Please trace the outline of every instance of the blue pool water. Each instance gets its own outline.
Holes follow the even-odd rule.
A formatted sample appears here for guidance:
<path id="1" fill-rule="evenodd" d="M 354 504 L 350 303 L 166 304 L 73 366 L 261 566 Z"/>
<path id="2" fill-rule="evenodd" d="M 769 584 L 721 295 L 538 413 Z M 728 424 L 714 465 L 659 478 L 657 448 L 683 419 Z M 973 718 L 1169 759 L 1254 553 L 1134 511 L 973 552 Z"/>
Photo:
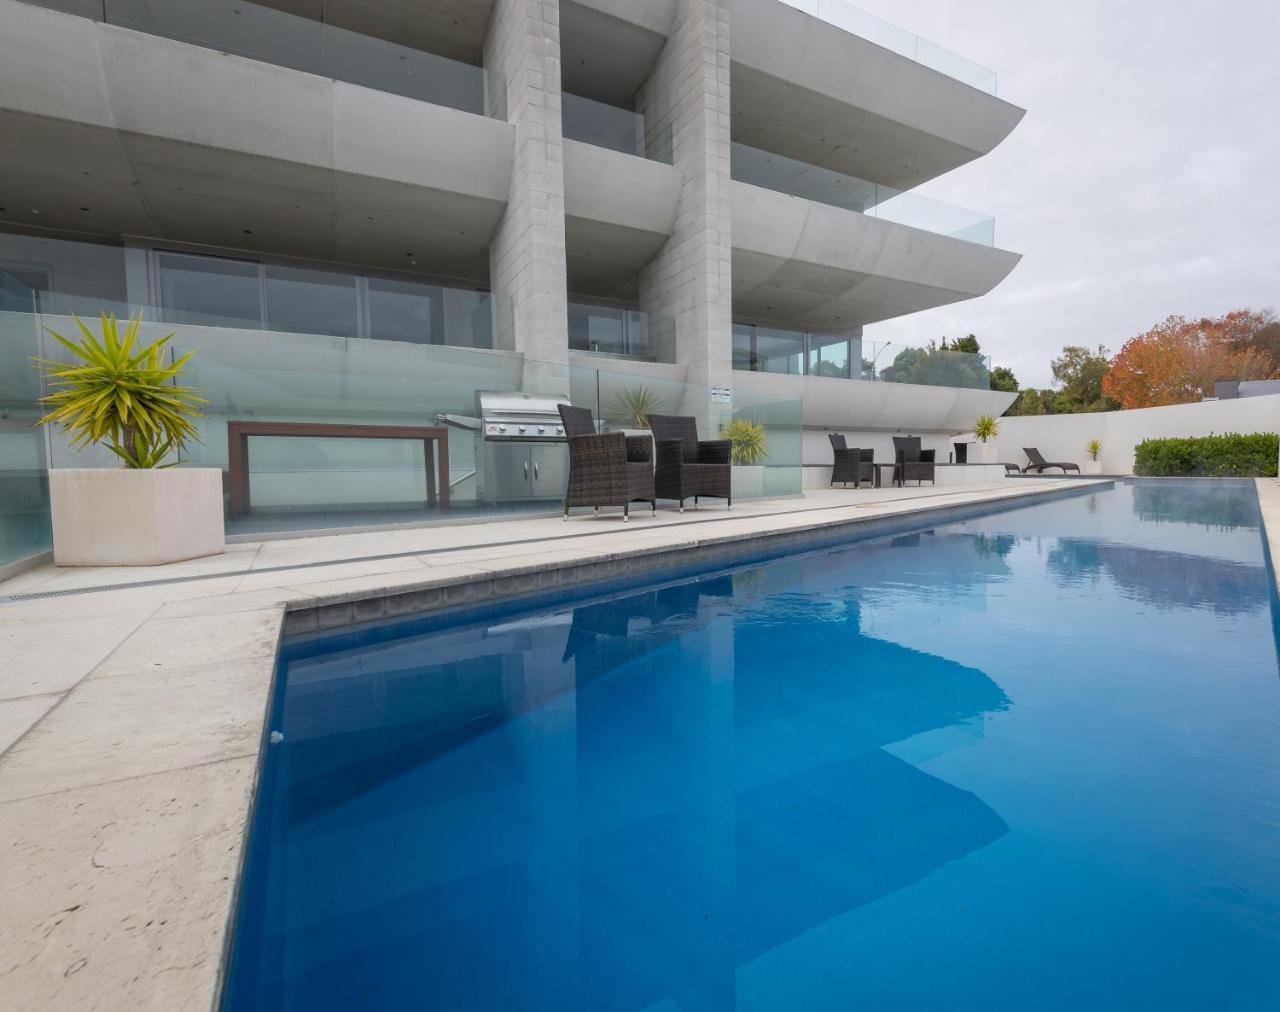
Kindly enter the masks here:
<path id="1" fill-rule="evenodd" d="M 497 611 L 465 623 L 388 626 L 288 647 L 274 722 L 286 739 L 269 750 L 246 876 L 227 1003 L 233 1009 L 414 1009 L 723 1012 L 730 1010 L 1272 1010 L 1280 1008 L 1280 700 L 1271 586 L 1251 483 L 1135 482 L 1099 492 L 552 608 Z"/>

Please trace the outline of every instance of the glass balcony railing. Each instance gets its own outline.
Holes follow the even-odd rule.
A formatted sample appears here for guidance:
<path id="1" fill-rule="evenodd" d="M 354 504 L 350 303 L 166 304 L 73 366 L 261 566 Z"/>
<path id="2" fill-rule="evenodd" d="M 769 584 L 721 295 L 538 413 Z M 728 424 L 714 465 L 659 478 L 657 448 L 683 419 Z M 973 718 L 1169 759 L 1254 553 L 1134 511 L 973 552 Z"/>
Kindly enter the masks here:
<path id="1" fill-rule="evenodd" d="M 244 0 L 28 0 L 36 4 L 187 43 L 494 118 L 506 119 L 506 88 L 500 73 Z"/>
<path id="2" fill-rule="evenodd" d="M 731 147 L 731 174 L 733 179 L 764 188 L 861 213 L 884 220 L 987 246 L 994 246 L 995 218 L 975 212 L 746 145 L 734 142 Z"/>
<path id="3" fill-rule="evenodd" d="M 916 347 L 890 342 L 872 342 L 837 334 L 823 334 L 737 322 L 733 327 L 733 366 L 735 370 L 791 375 L 805 375 L 832 378 L 904 383 L 971 389 L 989 389 L 990 363 L 986 356 L 941 349 L 932 345 Z"/>
<path id="4" fill-rule="evenodd" d="M 941 349 L 932 342 L 924 346 L 913 346 L 895 342 L 856 341 L 855 353 L 860 360 L 860 377 L 866 380 L 985 390 L 990 389 L 990 359 L 985 355 Z"/>
<path id="5" fill-rule="evenodd" d="M 562 95 L 562 122 L 563 133 L 566 138 L 669 164 L 673 161 L 670 127 L 647 130 L 645 116 L 636 112 L 565 92 Z"/>
<path id="6" fill-rule="evenodd" d="M 995 71 L 952 52 L 842 0 L 782 0 L 786 4 L 882 47 L 992 95 L 997 94 L 997 76 Z"/>

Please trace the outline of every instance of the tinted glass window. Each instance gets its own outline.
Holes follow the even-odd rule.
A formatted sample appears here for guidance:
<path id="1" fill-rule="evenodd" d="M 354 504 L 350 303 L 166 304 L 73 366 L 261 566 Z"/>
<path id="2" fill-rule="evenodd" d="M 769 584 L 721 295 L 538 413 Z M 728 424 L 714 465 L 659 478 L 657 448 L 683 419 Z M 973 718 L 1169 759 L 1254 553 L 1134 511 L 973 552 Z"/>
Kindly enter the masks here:
<path id="1" fill-rule="evenodd" d="M 267 326 L 276 331 L 344 337 L 358 337 L 356 281 L 354 277 L 300 268 L 268 265 L 266 269 L 266 304 Z"/>
<path id="2" fill-rule="evenodd" d="M 844 378 L 848 378 L 850 374 L 849 363 L 849 338 L 843 335 L 831 335 L 809 334 L 808 371 L 810 375 Z"/>
<path id="3" fill-rule="evenodd" d="M 214 257 L 159 252 L 156 256 L 159 283 L 159 299 L 167 322 L 216 326 L 261 327 L 261 290 L 258 264 Z"/>
<path id="4" fill-rule="evenodd" d="M 371 278 L 368 284 L 370 336 L 376 339 L 428 344 L 446 342 L 443 333 L 443 295 L 441 287 L 421 283 Z"/>

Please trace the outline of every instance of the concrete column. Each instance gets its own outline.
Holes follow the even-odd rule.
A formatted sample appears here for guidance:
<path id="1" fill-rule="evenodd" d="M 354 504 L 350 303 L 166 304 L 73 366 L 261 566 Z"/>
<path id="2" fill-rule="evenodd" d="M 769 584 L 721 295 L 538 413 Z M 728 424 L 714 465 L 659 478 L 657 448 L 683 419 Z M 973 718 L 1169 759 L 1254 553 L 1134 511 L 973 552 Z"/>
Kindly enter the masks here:
<path id="1" fill-rule="evenodd" d="M 498 346 L 522 353 L 526 358 L 524 382 L 525 390 L 551 393 L 568 391 L 567 305 L 559 12 L 557 0 L 497 0 L 484 49 L 485 66 L 505 77 L 508 117 L 516 129 L 514 162 L 507 207 L 490 248 L 491 285 L 496 301 Z"/>
<path id="2" fill-rule="evenodd" d="M 701 387 L 731 385 L 731 328 L 732 324 L 730 146 L 729 0 L 679 0 L 675 22 L 653 72 L 638 94 L 638 109 L 644 113 L 649 133 L 671 129 L 674 164 L 684 175 L 674 234 L 640 274 L 641 305 L 659 336 L 670 333 L 675 361 L 688 367 L 688 381 Z M 686 408 L 700 415 L 707 413 L 691 402 Z"/>

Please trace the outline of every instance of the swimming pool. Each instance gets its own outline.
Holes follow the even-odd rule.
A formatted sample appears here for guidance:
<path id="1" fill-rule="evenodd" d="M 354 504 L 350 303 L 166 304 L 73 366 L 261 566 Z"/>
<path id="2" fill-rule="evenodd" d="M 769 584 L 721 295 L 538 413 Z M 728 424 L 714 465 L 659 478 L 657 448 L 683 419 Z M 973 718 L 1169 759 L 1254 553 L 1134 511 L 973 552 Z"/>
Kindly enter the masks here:
<path id="1" fill-rule="evenodd" d="M 232 1009 L 780 1010 L 919 1009 L 1270 1009 L 1280 1007 L 1280 703 L 1272 585 L 1251 482 L 1137 481 L 1098 492 L 560 606 L 493 609 L 464 621 L 421 620 L 287 645 L 273 722 L 285 739 L 268 750 L 245 877 L 226 1003 Z"/>

